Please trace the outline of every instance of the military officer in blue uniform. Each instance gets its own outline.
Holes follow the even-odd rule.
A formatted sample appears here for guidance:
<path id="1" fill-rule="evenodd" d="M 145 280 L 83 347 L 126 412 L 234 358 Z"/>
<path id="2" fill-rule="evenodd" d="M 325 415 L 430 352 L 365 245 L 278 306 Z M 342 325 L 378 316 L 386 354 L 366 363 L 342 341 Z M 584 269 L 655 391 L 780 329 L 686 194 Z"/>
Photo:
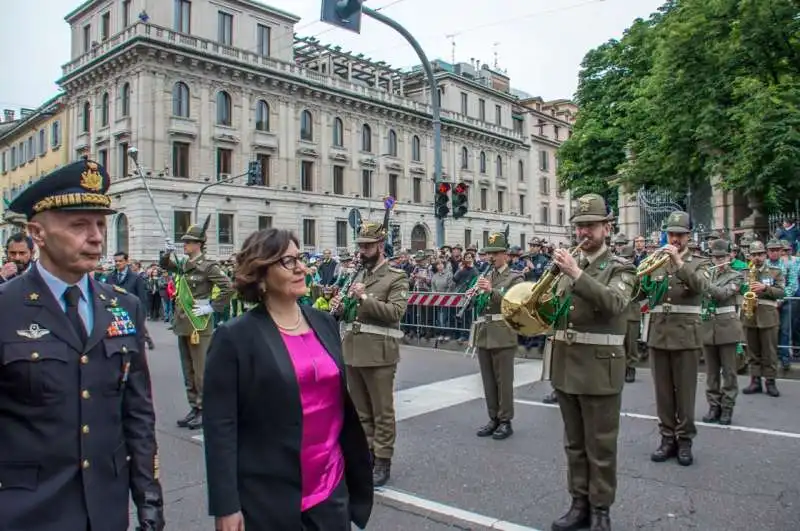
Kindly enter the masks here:
<path id="1" fill-rule="evenodd" d="M 145 356 L 144 311 L 138 299 L 123 290 L 94 280 L 91 275 L 101 257 L 111 199 L 107 192 L 110 177 L 102 167 L 91 160 L 81 160 L 56 170 L 25 189 L 8 208 L 26 217 L 28 232 L 39 249 L 39 261 L 18 279 L 0 286 L 0 305 L 3 317 L 0 323 L 0 528 L 6 531 L 127 531 L 129 524 L 129 496 L 135 502 L 140 531 L 164 530 L 163 498 L 158 476 L 159 465 L 150 379 Z"/>

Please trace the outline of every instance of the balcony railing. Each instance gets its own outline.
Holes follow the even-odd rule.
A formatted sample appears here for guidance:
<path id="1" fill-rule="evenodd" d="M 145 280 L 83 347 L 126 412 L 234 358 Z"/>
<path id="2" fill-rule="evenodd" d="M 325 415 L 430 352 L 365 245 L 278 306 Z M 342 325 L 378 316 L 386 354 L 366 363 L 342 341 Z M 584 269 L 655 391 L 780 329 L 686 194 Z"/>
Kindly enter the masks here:
<path id="1" fill-rule="evenodd" d="M 288 76 L 311 82 L 341 92 L 347 93 L 377 102 L 400 107 L 415 112 L 432 115 L 432 105 L 418 102 L 412 99 L 382 90 L 357 84 L 335 77 L 272 58 L 266 57 L 251 51 L 223 45 L 215 41 L 181 33 L 162 27 L 139 21 L 101 43 L 96 44 L 92 49 L 62 67 L 63 76 L 67 77 L 116 49 L 138 38 L 144 38 L 170 46 L 190 49 L 199 54 L 217 56 L 220 60 L 228 62 L 233 61 L 258 69 L 266 69 Z M 500 135 L 525 141 L 525 136 L 512 129 L 491 124 L 450 111 L 442 110 L 441 115 L 443 119 Z"/>

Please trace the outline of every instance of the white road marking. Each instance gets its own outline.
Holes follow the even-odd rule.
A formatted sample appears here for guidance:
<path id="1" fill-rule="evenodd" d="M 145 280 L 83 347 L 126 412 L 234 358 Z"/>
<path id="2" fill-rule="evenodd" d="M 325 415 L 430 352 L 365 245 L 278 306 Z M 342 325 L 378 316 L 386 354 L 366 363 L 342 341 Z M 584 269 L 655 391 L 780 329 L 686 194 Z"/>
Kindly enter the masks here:
<path id="1" fill-rule="evenodd" d="M 742 426 L 734 425 L 722 425 L 711 423 L 707 423 L 700 421 L 696 421 L 695 425 L 724 430 L 743 432 L 795 439 L 800 439 L 800 433 L 782 431 Z M 659 421 L 657 416 L 628 412 L 621 412 L 619 416 L 623 417 L 651 421 Z M 522 399 L 515 399 L 515 403 L 532 406 L 551 408 L 558 408 L 558 404 L 546 404 L 542 402 Z"/>
<path id="2" fill-rule="evenodd" d="M 457 508 L 422 498 L 404 492 L 389 488 L 378 488 L 375 493 L 377 496 L 405 505 L 458 520 L 462 522 L 498 531 L 541 531 L 536 529 Z"/>

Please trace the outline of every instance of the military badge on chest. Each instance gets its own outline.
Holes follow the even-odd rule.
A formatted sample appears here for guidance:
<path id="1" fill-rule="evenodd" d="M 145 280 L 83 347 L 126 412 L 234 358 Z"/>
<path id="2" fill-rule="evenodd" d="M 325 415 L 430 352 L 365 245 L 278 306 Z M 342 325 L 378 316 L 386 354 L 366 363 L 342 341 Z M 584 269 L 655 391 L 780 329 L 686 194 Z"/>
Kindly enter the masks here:
<path id="1" fill-rule="evenodd" d="M 133 335 L 137 333 L 135 325 L 128 312 L 123 308 L 119 307 L 116 299 L 112 299 L 111 306 L 106 309 L 111 313 L 113 319 L 107 329 L 107 333 L 108 337 L 119 337 Z"/>

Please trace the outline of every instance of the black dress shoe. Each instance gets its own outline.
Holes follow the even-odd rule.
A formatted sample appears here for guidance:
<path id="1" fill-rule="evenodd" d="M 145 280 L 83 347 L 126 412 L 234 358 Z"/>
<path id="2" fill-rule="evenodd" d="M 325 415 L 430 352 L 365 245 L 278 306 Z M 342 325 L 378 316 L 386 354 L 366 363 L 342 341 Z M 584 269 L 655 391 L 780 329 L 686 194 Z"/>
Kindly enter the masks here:
<path id="1" fill-rule="evenodd" d="M 677 445 L 673 437 L 662 436 L 662 440 L 659 447 L 651 455 L 651 461 L 656 462 L 664 462 L 677 455 Z"/>
<path id="2" fill-rule="evenodd" d="M 604 507 L 593 507 L 591 510 L 591 514 L 590 531 L 610 531 L 611 529 L 609 509 Z"/>
<path id="3" fill-rule="evenodd" d="M 197 408 L 192 408 L 187 414 L 184 418 L 177 421 L 177 426 L 183 428 L 187 428 L 190 422 L 197 416 L 198 412 Z"/>
<path id="4" fill-rule="evenodd" d="M 373 470 L 373 483 L 374 487 L 382 487 L 389 481 L 391 472 L 391 460 L 384 458 L 376 458 Z"/>
<path id="5" fill-rule="evenodd" d="M 702 417 L 702 421 L 706 423 L 714 423 L 720 420 L 721 414 L 721 408 L 718 406 L 711 406 L 707 414 Z"/>
<path id="6" fill-rule="evenodd" d="M 495 440 L 504 440 L 513 435 L 513 430 L 510 422 L 501 422 L 495 431 L 493 432 L 492 437 Z"/>
<path id="7" fill-rule="evenodd" d="M 186 427 L 190 430 L 194 430 L 201 429 L 203 425 L 202 411 L 198 410 L 194 418 L 190 421 L 188 423 Z"/>
<path id="8" fill-rule="evenodd" d="M 692 443 L 691 439 L 679 439 L 678 442 L 677 459 L 678 463 L 682 466 L 689 466 L 693 464 Z"/>
<path id="9" fill-rule="evenodd" d="M 499 422 L 496 420 L 490 420 L 489 422 L 478 430 L 476 434 L 479 437 L 487 437 L 492 436 L 499 426 Z"/>
<path id="10" fill-rule="evenodd" d="M 767 378 L 765 384 L 766 389 L 766 393 L 771 397 L 779 397 L 780 393 L 777 388 L 776 383 L 774 378 Z"/>
<path id="11" fill-rule="evenodd" d="M 588 500 L 584 498 L 573 498 L 572 503 L 567 513 L 552 523 L 551 528 L 552 531 L 578 531 L 587 528 L 591 522 Z"/>
<path id="12" fill-rule="evenodd" d="M 726 408 L 722 410 L 722 411 L 718 421 L 719 425 L 730 425 L 732 421 L 732 408 Z"/>
<path id="13" fill-rule="evenodd" d="M 625 377 L 625 382 L 628 383 L 632 383 L 635 381 L 636 373 L 636 368 L 634 367 L 628 367 L 626 368 Z"/>

